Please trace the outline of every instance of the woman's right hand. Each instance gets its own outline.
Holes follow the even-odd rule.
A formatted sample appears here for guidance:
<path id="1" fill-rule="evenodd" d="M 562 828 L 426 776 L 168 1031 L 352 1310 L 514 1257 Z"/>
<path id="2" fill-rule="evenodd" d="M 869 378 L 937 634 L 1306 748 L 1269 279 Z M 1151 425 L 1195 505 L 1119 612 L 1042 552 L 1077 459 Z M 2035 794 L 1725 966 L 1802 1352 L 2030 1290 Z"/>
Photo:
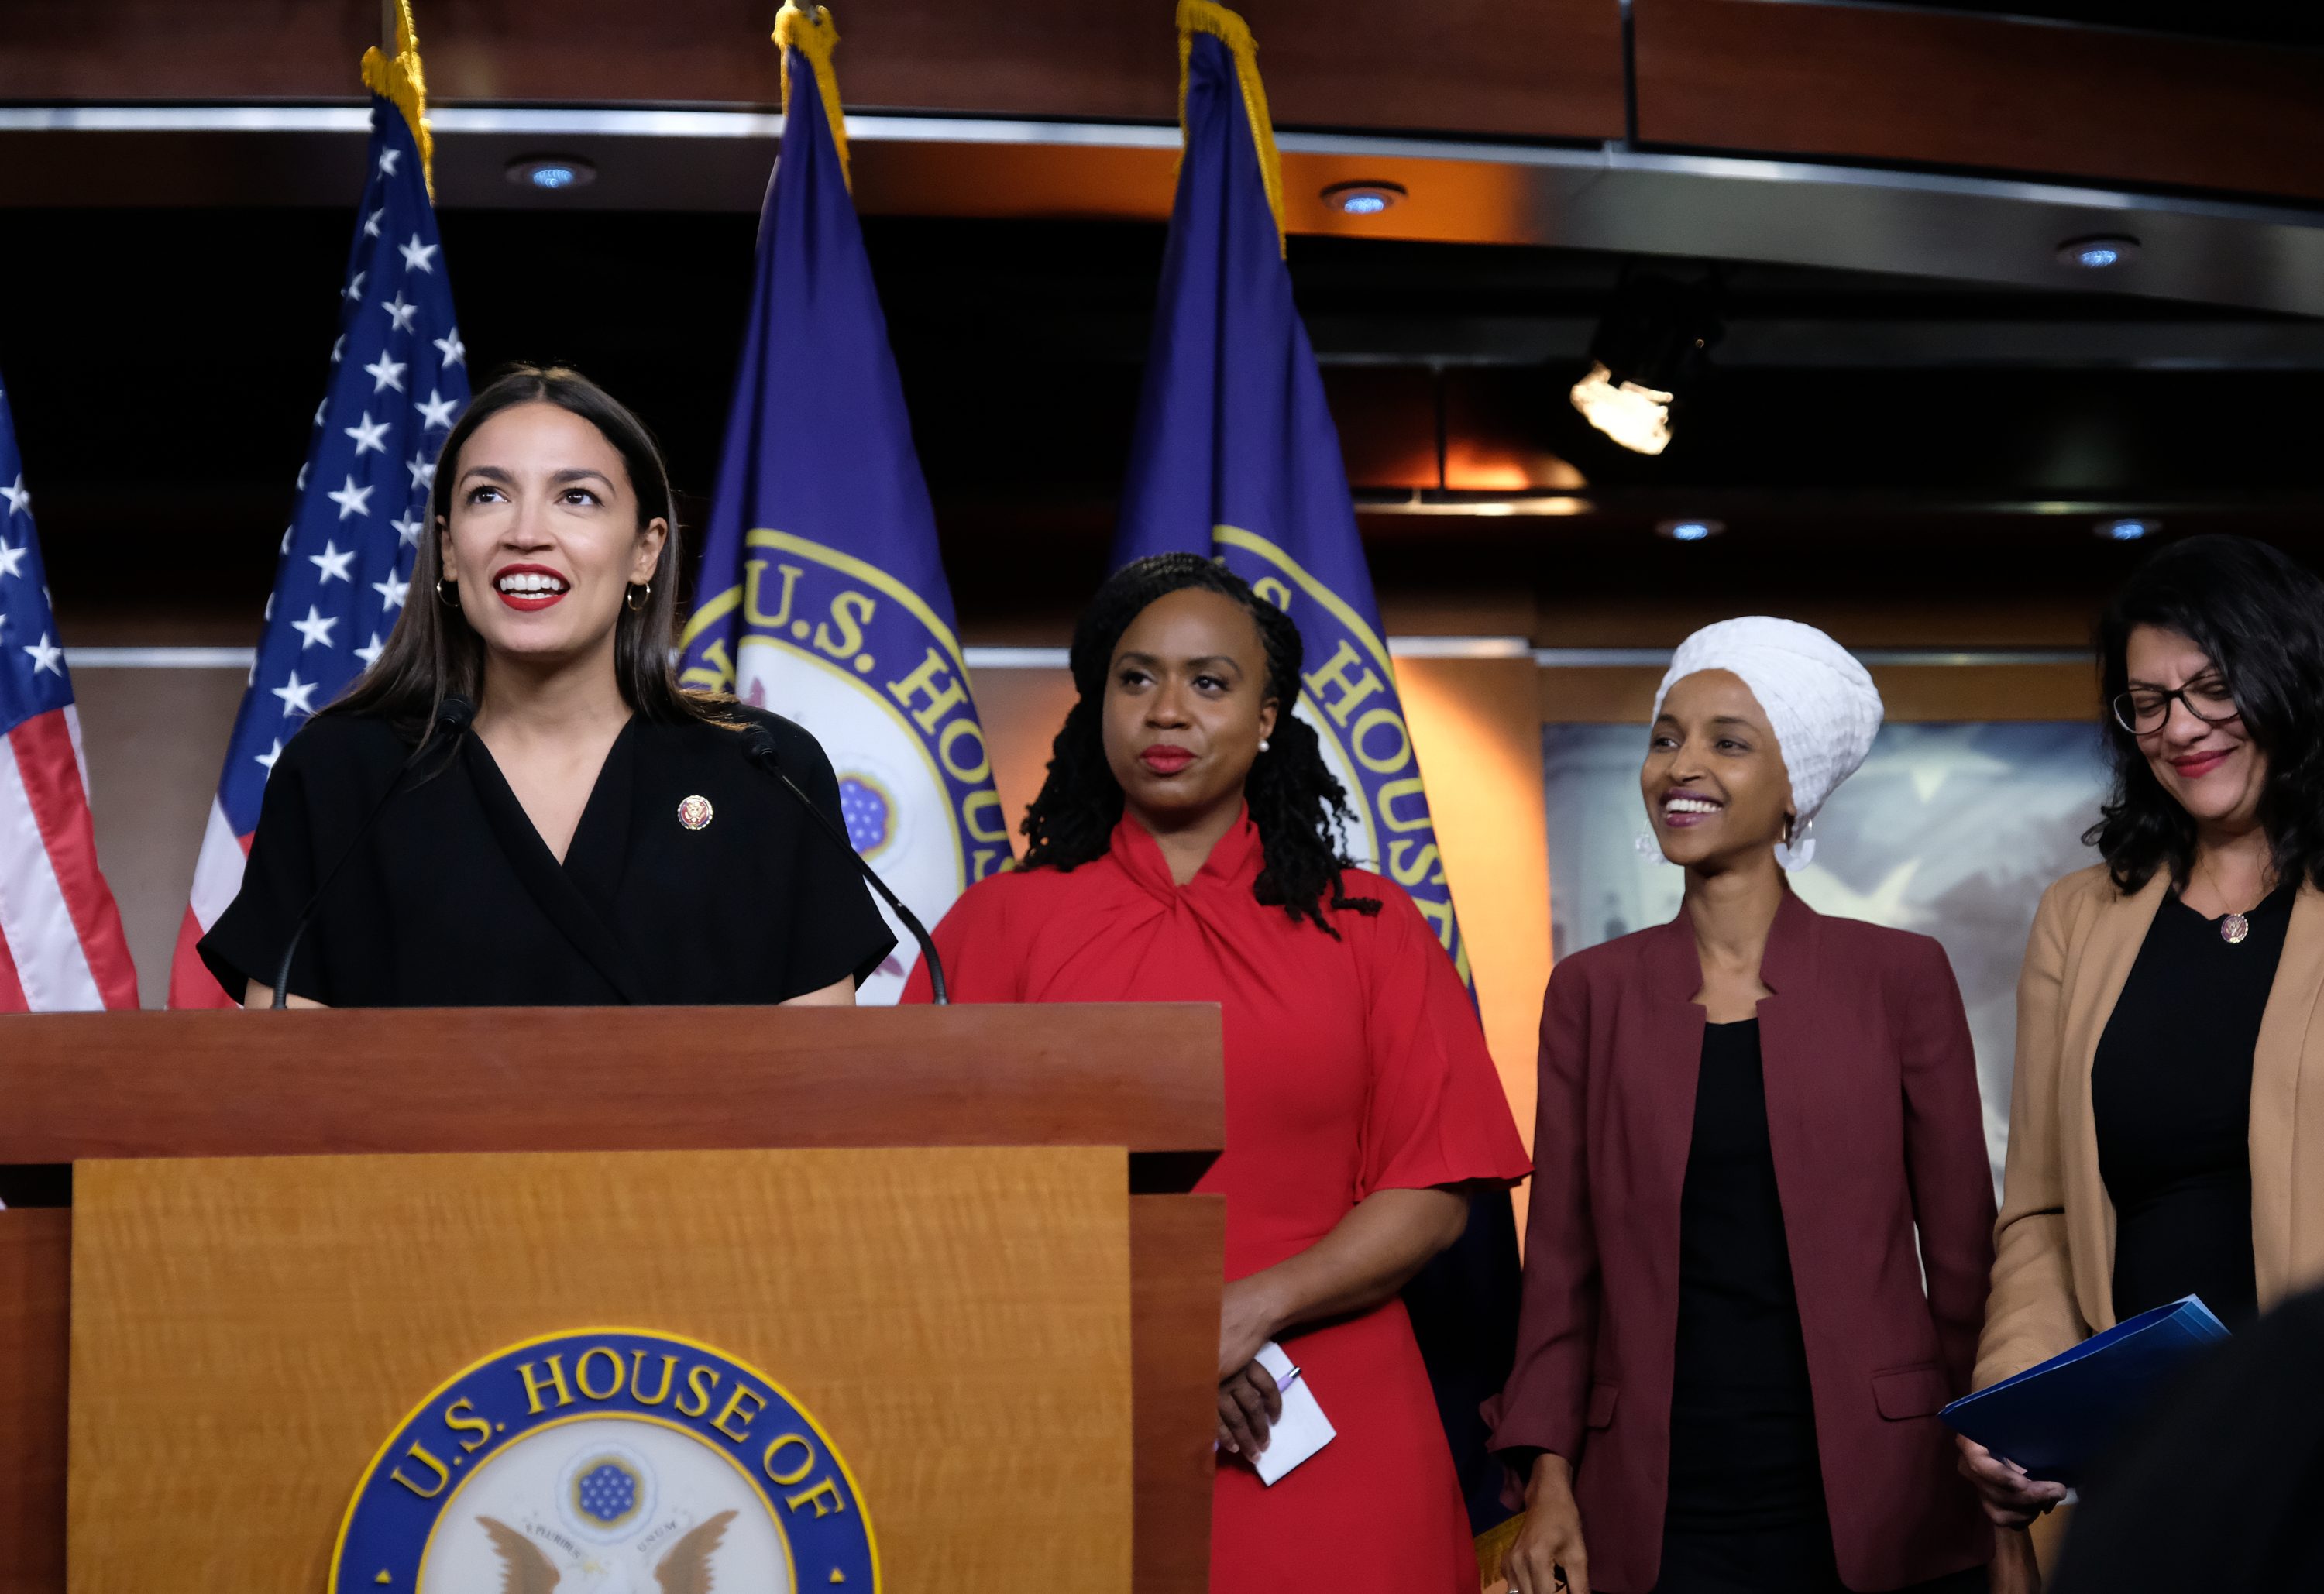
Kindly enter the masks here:
<path id="1" fill-rule="evenodd" d="M 1266 1449 L 1271 1426 L 1281 1414 L 1281 1395 L 1274 1376 L 1255 1359 L 1221 1382 L 1218 1401 L 1218 1425 L 1215 1442 L 1220 1448 L 1255 1466 L 1257 1457 Z"/>
<path id="2" fill-rule="evenodd" d="M 2067 1493 L 2064 1485 L 2032 1479 L 2020 1466 L 1997 1457 L 1964 1435 L 1957 1435 L 1960 1470 L 1977 1490 L 1988 1519 L 1998 1527 L 2021 1528 L 2064 1500 Z"/>
<path id="3" fill-rule="evenodd" d="M 1564 1457 L 1544 1451 L 1535 1460 L 1526 1489 L 1526 1516 L 1519 1534 L 1504 1556 L 1502 1572 L 1515 1594 L 1550 1594 L 1562 1586 L 1577 1594 L 1590 1594 L 1587 1559 L 1578 1507 L 1572 1492 L 1572 1468 Z"/>

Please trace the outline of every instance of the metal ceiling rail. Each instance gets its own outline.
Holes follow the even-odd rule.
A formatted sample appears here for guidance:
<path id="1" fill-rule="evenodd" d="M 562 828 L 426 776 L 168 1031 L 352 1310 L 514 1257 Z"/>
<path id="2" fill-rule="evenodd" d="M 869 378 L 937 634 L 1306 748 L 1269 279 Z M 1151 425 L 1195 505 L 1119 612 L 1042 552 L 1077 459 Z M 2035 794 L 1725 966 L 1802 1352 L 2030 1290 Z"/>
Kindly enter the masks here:
<path id="1" fill-rule="evenodd" d="M 1296 232 L 1400 239 L 1517 244 L 1812 265 L 1961 281 L 2132 294 L 2324 316 L 2324 208 L 1982 174 L 1587 145 L 1283 131 L 1287 225 Z M 0 205 L 342 204 L 366 122 L 362 105 L 289 104 L 0 106 Z M 756 108 L 442 105 L 435 110 L 439 204 L 460 207 L 756 210 L 781 116 Z M 845 118 L 859 159 L 858 205 L 873 214 L 1158 220 L 1167 215 L 1177 130 L 1169 124 L 869 113 Z M 518 190 L 503 175 L 512 161 L 550 147 L 591 162 L 598 180 L 551 195 Z M 1407 198 L 1376 216 L 1347 217 L 1323 201 L 1325 187 L 1352 180 L 1398 182 Z M 2062 242 L 2096 234 L 2135 237 L 2141 247 L 2105 271 L 2080 270 L 2059 259 Z"/>

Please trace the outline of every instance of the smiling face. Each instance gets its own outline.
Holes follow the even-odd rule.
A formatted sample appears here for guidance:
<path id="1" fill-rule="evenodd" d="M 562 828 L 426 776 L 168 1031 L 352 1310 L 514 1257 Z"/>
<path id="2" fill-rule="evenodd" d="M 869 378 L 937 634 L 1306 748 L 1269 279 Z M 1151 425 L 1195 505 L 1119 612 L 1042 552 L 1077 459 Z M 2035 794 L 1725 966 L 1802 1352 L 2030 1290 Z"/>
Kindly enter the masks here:
<path id="1" fill-rule="evenodd" d="M 1765 711 L 1741 678 L 1723 669 L 1687 675 L 1671 687 L 1651 731 L 1648 751 L 1641 771 L 1641 789 L 1662 852 L 1672 862 L 1692 867 L 1729 864 L 1782 841 L 1792 808 L 1790 780 Z"/>
<path id="2" fill-rule="evenodd" d="M 1268 686 L 1265 648 L 1253 618 L 1229 596 L 1190 587 L 1164 595 L 1139 613 L 1115 644 L 1102 704 L 1102 738 L 1106 760 L 1132 814 L 1151 829 L 1175 829 L 1240 800 L 1260 741 L 1271 734 L 1278 710 Z"/>
<path id="3" fill-rule="evenodd" d="M 2181 698 L 2163 703 L 2163 695 L 2181 690 L 2208 714 L 2232 709 L 2232 696 L 2222 673 L 2199 645 L 2180 633 L 2156 626 L 2140 625 L 2131 631 L 2126 648 L 2128 694 L 2138 723 L 2149 723 L 2159 707 L 2163 717 L 2151 731 L 2135 734 L 2135 741 L 2158 784 L 2201 825 L 2236 834 L 2255 826 L 2267 776 L 2267 760 L 2238 716 L 2214 724 L 2195 714 Z"/>
<path id="4" fill-rule="evenodd" d="M 593 423 L 551 402 L 526 402 L 502 410 L 479 425 L 447 469 L 456 469 L 449 523 L 438 525 L 445 578 L 456 584 L 461 611 L 492 653 L 549 663 L 613 648 L 614 629 L 630 586 L 650 581 L 669 531 L 659 517 L 641 527 L 638 500 L 622 456 Z"/>

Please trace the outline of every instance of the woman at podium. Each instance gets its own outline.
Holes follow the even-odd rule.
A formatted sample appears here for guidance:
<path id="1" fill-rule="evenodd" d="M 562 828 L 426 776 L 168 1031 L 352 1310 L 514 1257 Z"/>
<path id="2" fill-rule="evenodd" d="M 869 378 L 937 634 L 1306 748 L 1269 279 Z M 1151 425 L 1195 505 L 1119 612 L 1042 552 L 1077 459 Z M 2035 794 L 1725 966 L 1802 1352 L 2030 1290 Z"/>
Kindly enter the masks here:
<path id="1" fill-rule="evenodd" d="M 1216 564 L 1188 554 L 1133 563 L 1106 583 L 1079 622 L 1070 658 L 1079 697 L 1057 735 L 1046 783 L 1027 815 L 1024 866 L 972 887 L 935 931 L 955 1000 L 987 1001 L 1209 1001 L 1223 1011 L 1226 1149 L 1198 1187 L 1228 1199 L 1211 1588 L 1220 1594 L 1320 1588 L 1340 1594 L 1472 1594 L 1476 1573 L 1462 1502 L 1424 1365 L 1397 1290 L 1462 1230 L 1471 1188 L 1499 1192 L 1528 1166 L 1465 989 L 1426 923 L 1402 889 L 1338 858 L 1333 821 L 1344 800 L 1313 731 L 1291 713 L 1300 690 L 1301 641 L 1294 623 Z M 1338 1435 L 1269 1488 L 1252 1468 L 1279 1407 L 1277 1379 L 1254 1359 L 1277 1339 Z M 927 1000 L 925 966 L 906 1000 Z"/>
<path id="2" fill-rule="evenodd" d="M 840 814 L 835 776 L 812 736 L 779 716 L 680 691 L 672 673 L 675 510 L 660 452 L 633 413 L 570 370 L 519 367 L 478 392 L 443 447 L 407 601 L 383 651 L 344 696 L 287 740 L 272 770 L 239 894 L 198 945 L 201 957 L 226 989 L 265 1007 L 289 947 L 290 1001 L 337 1006 L 846 1002 L 894 944 L 854 869 L 764 764 L 775 760 L 834 821 Z"/>

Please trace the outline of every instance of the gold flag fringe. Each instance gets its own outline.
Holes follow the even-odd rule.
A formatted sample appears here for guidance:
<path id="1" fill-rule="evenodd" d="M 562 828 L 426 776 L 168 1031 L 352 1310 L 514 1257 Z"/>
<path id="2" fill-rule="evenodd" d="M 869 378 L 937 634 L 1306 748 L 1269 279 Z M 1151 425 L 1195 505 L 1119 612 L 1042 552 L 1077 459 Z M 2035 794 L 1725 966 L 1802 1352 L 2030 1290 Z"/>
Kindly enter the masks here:
<path id="1" fill-rule="evenodd" d="M 1284 247 L 1284 205 L 1280 161 L 1263 87 L 1256 64 L 1257 43 L 1241 15 L 1210 0 L 1178 0 L 1179 67 L 1178 108 L 1183 138 L 1185 134 L 1187 81 L 1194 33 L 1204 32 L 1221 39 L 1231 52 L 1260 166 L 1264 189 L 1277 229 L 1279 250 Z"/>
<path id="2" fill-rule="evenodd" d="M 432 140 L 427 117 L 426 88 L 409 0 L 396 0 L 395 56 L 391 60 L 376 46 L 367 49 L 361 61 L 362 80 L 375 94 L 395 105 L 405 118 L 420 152 L 424 180 L 432 203 Z"/>
<path id="3" fill-rule="evenodd" d="M 782 107 L 787 117 L 790 113 L 791 91 L 788 55 L 790 49 L 799 49 L 812 66 L 827 125 L 835 146 L 844 179 L 852 189 L 852 175 L 844 115 L 832 66 L 833 51 L 840 40 L 828 8 L 816 4 L 804 8 L 795 0 L 787 0 L 778 15 L 773 39 L 782 52 Z"/>

